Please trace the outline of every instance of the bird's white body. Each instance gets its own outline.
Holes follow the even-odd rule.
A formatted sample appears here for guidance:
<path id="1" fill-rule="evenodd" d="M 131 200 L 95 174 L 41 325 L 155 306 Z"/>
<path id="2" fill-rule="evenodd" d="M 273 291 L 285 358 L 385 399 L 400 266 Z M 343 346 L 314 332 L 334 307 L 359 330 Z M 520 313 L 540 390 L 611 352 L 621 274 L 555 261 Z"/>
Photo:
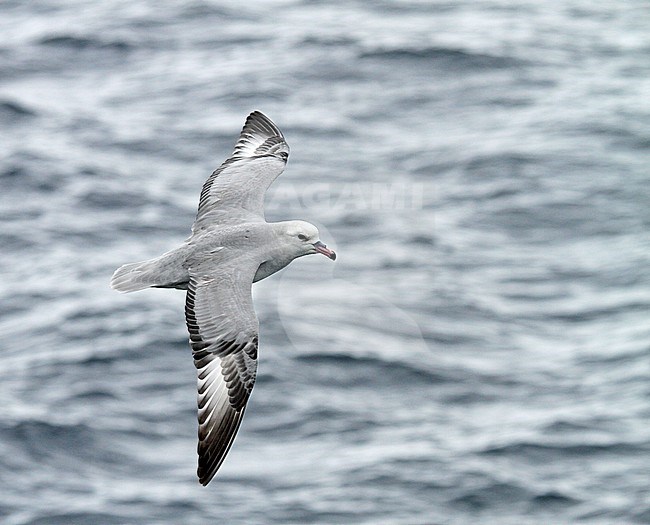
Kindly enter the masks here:
<path id="1" fill-rule="evenodd" d="M 216 264 L 234 265 L 235 261 L 244 262 L 258 267 L 253 282 L 261 280 L 284 268 L 296 258 L 316 252 L 304 242 L 295 242 L 295 236 L 304 231 L 310 233 L 308 240 L 318 241 L 318 232 L 314 226 L 303 221 L 285 221 L 276 223 L 258 222 L 235 224 L 207 229 L 193 235 L 181 246 L 154 259 L 124 265 L 115 272 L 111 284 L 113 288 L 121 292 L 130 292 L 152 287 L 187 289 L 190 278 L 189 268 L 194 260 L 209 259 Z"/>

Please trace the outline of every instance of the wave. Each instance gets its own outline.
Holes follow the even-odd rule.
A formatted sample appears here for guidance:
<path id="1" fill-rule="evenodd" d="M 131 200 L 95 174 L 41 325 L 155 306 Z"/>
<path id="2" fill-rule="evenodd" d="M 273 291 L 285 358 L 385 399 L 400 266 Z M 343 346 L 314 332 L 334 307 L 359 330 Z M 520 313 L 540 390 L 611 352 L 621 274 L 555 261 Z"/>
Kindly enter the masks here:
<path id="1" fill-rule="evenodd" d="M 444 64 L 449 67 L 455 66 L 459 68 L 474 69 L 497 69 L 519 67 L 525 63 L 521 60 L 513 57 L 484 54 L 456 48 L 434 47 L 426 47 L 422 48 L 405 48 L 379 49 L 362 52 L 359 57 L 363 59 L 371 59 L 406 62 L 427 62 Z"/>
<path id="2" fill-rule="evenodd" d="M 343 371 L 340 377 L 354 375 L 358 380 L 358 376 L 365 376 L 369 382 L 381 381 L 385 382 L 387 377 L 391 377 L 391 382 L 398 382 L 416 380 L 431 383 L 445 383 L 457 380 L 452 376 L 415 367 L 406 362 L 400 361 L 388 361 L 371 356 L 354 356 L 343 354 L 332 354 L 316 353 L 299 356 L 295 359 L 310 365 L 333 365 Z"/>
<path id="3" fill-rule="evenodd" d="M 31 109 L 26 106 L 15 101 L 4 99 L 6 100 L 0 100 L 0 116 L 6 119 L 13 120 L 21 118 L 31 117 L 36 115 L 36 111 Z"/>
<path id="4" fill-rule="evenodd" d="M 611 306 L 598 308 L 587 308 L 575 311 L 571 311 L 548 313 L 542 314 L 546 319 L 572 323 L 579 323 L 598 320 L 604 318 L 609 319 L 616 316 L 631 312 L 646 312 L 650 305 L 644 301 L 633 301 L 623 304 L 619 304 Z"/>
<path id="5" fill-rule="evenodd" d="M 476 173 L 484 176 L 486 171 L 491 171 L 495 176 L 503 177 L 503 170 L 507 169 L 509 174 L 515 171 L 517 180 L 519 179 L 520 171 L 528 167 L 536 166 L 548 159 L 540 155 L 524 153 L 511 150 L 484 154 L 477 154 L 467 160 L 464 167 L 465 171 L 469 173 Z"/>
<path id="6" fill-rule="evenodd" d="M 125 191 L 105 191 L 93 189 L 79 196 L 79 204 L 94 210 L 116 210 L 128 208 L 134 208 L 141 207 L 147 203 L 147 196 L 140 193 Z"/>
<path id="7" fill-rule="evenodd" d="M 72 424 L 56 423 L 38 420 L 26 420 L 12 423 L 5 423 L 0 429 L 0 435 L 3 442 L 14 446 L 30 458 L 51 458 L 62 455 L 73 455 L 77 458 L 96 458 L 103 454 L 99 454 L 94 431 L 84 424 Z M 17 453 L 19 458 L 21 453 Z"/>
<path id="8" fill-rule="evenodd" d="M 626 455 L 647 452 L 650 447 L 646 445 L 623 442 L 617 442 L 605 444 L 586 443 L 564 444 L 550 444 L 527 442 L 520 442 L 505 445 L 490 447 L 483 449 L 480 454 L 492 456 L 516 456 L 525 457 L 532 460 L 546 461 L 553 457 L 561 456 L 564 457 L 581 457 L 609 453 Z"/>
<path id="9" fill-rule="evenodd" d="M 112 513 L 96 512 L 65 512 L 63 513 L 50 513 L 46 516 L 36 518 L 26 523 L 26 525 L 68 525 L 73 523 L 77 525 L 93 525 L 100 523 L 107 525 L 117 525 L 125 523 L 123 517 Z"/>
<path id="10" fill-rule="evenodd" d="M 477 487 L 472 490 L 466 491 L 462 494 L 452 499 L 451 504 L 473 510 L 477 510 L 489 507 L 499 503 L 513 503 L 519 501 L 531 501 L 535 495 L 525 488 L 515 484 L 495 481 L 489 484 Z"/>
<path id="11" fill-rule="evenodd" d="M 247 18 L 242 9 L 229 9 L 224 6 L 201 0 L 193 0 L 195 1 L 181 3 L 177 15 L 179 18 L 192 20 L 198 18 L 200 19 L 205 18 L 214 17 L 221 21 L 232 19 L 238 19 Z"/>
<path id="12" fill-rule="evenodd" d="M 344 36 L 340 35 L 334 36 L 312 35 L 307 35 L 300 42 L 301 45 L 315 46 L 320 47 L 327 47 L 350 46 L 358 43 L 357 39 L 350 36 Z"/>
<path id="13" fill-rule="evenodd" d="M 598 421 L 586 422 L 582 422 L 561 420 L 557 420 L 547 424 L 543 427 L 543 431 L 549 434 L 582 432 L 595 429 L 603 423 Z"/>
<path id="14" fill-rule="evenodd" d="M 61 34 L 63 35 L 54 35 L 41 38 L 37 44 L 50 47 L 65 48 L 79 50 L 92 49 L 108 49 L 118 51 L 129 51 L 133 46 L 129 43 L 122 40 L 117 40 L 107 41 L 89 37 Z"/>
<path id="15" fill-rule="evenodd" d="M 581 502 L 581 500 L 569 496 L 557 491 L 550 491 L 534 496 L 532 500 L 534 504 L 546 508 L 550 506 L 564 506 L 577 504 Z"/>

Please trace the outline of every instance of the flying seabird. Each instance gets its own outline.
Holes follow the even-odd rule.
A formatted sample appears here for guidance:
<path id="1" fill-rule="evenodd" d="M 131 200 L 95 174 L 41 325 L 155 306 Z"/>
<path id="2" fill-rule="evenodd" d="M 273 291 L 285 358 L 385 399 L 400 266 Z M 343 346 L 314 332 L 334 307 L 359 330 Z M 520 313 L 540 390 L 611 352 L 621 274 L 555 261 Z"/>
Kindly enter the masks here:
<path id="1" fill-rule="evenodd" d="M 264 218 L 264 197 L 269 186 L 284 170 L 289 154 L 289 148 L 282 133 L 272 121 L 258 110 L 248 116 L 231 156 L 204 182 L 191 236 L 179 247 L 152 260 L 122 265 L 112 276 L 111 287 L 121 292 L 131 292 L 148 288 L 173 288 L 186 290 L 185 314 L 192 352 L 198 375 L 198 479 L 203 486 L 209 483 L 223 462 L 237 433 L 256 377 L 258 350 L 258 323 L 251 296 L 252 283 L 270 276 L 301 256 L 320 253 L 334 260 L 337 255 L 320 241 L 318 229 L 308 222 L 295 220 L 269 223 Z"/>

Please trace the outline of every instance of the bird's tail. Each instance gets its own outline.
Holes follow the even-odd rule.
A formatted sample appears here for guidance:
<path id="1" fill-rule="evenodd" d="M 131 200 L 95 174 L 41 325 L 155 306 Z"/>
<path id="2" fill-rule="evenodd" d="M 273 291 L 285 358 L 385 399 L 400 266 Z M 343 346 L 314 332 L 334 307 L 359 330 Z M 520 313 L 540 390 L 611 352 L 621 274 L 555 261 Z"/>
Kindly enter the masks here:
<path id="1" fill-rule="evenodd" d="M 112 288 L 121 292 L 131 292 L 153 287 L 187 289 L 187 284 L 189 280 L 189 275 L 183 263 L 185 256 L 183 250 L 174 250 L 150 260 L 126 264 L 117 269 L 113 275 L 110 283 Z"/>
<path id="2" fill-rule="evenodd" d="M 117 269 L 113 275 L 110 284 L 113 289 L 124 293 L 136 291 L 148 288 L 157 285 L 155 275 L 158 265 L 158 259 L 126 264 Z"/>

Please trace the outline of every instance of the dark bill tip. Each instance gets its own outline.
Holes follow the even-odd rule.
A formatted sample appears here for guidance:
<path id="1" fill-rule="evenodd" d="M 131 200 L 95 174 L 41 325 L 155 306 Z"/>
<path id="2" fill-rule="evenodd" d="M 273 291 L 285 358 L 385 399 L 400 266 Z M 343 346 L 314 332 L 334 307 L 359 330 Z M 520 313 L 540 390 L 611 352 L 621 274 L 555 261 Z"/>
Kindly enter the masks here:
<path id="1" fill-rule="evenodd" d="M 336 256 L 337 257 L 335 252 L 327 248 L 325 244 L 324 244 L 320 241 L 315 242 L 313 245 L 317 252 L 322 254 L 326 256 L 332 260 L 336 260 Z"/>

